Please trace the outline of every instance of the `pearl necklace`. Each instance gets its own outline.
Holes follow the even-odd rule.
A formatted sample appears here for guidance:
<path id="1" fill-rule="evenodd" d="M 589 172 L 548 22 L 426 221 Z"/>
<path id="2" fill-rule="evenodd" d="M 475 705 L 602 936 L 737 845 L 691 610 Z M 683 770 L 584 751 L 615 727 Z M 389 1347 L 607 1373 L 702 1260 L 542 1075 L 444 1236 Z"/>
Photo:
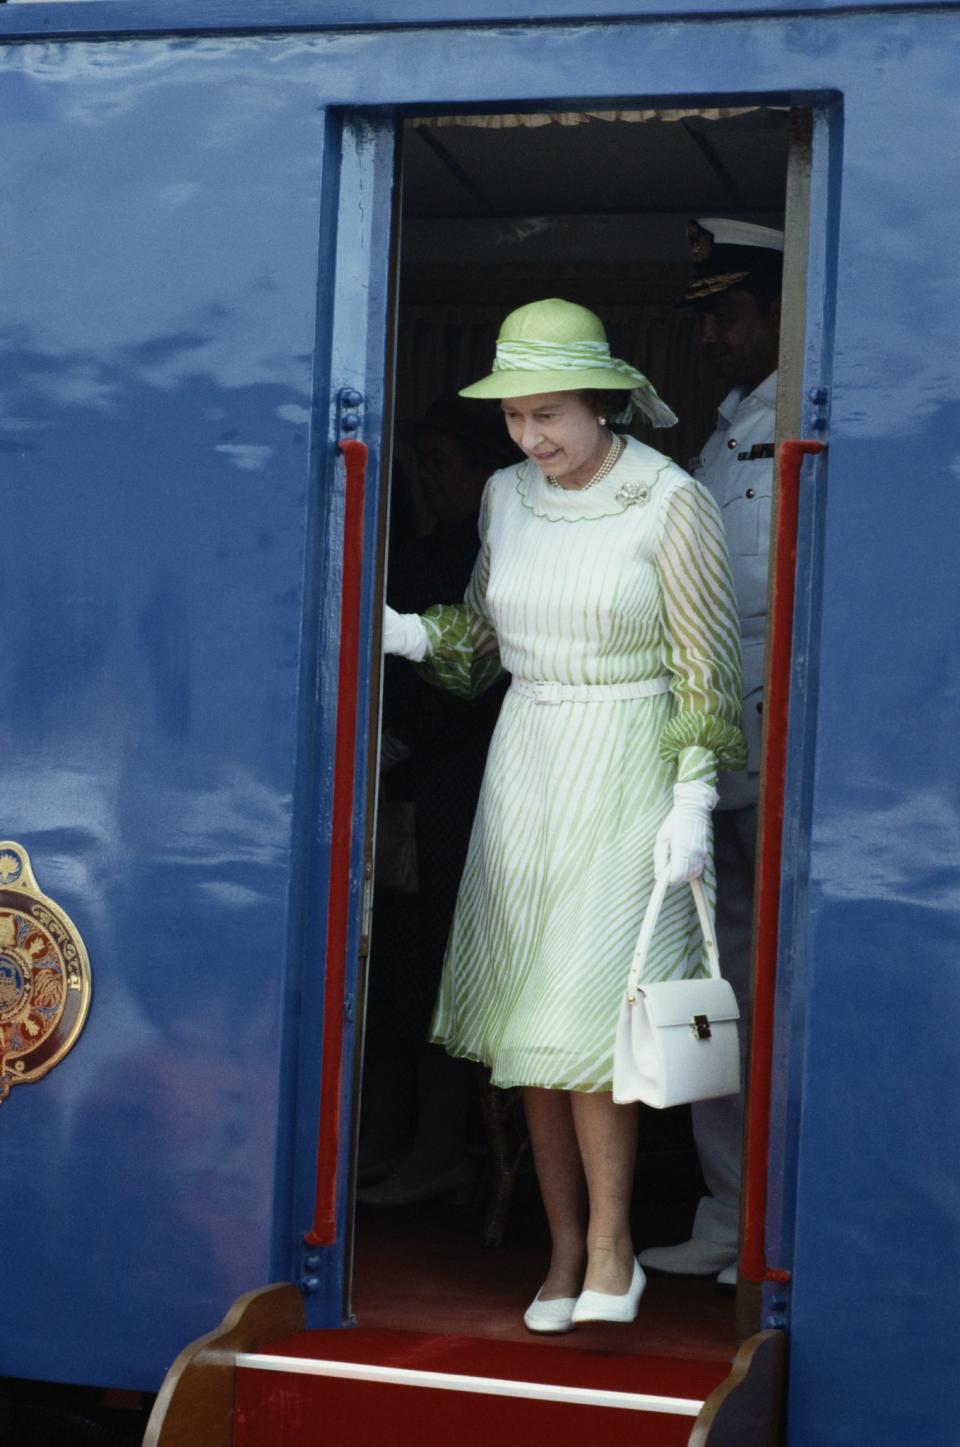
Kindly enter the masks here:
<path id="1" fill-rule="evenodd" d="M 623 439 L 619 435 L 614 434 L 607 452 L 598 469 L 590 479 L 579 488 L 564 488 L 562 482 L 554 476 L 544 474 L 546 482 L 553 487 L 569 491 L 584 491 L 593 486 L 610 473 L 620 459 L 621 453 L 625 446 Z"/>

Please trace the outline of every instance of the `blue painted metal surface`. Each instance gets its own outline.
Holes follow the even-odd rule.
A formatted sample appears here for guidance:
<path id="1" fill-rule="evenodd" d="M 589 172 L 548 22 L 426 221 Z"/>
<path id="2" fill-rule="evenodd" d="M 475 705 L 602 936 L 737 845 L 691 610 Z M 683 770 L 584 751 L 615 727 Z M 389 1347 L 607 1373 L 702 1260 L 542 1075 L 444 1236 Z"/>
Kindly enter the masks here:
<path id="1" fill-rule="evenodd" d="M 790 1447 L 951 1447 L 958 1408 L 956 1317 L 947 1286 L 960 1264 L 960 1164 L 955 1124 L 957 897 L 948 866 L 958 852 L 955 551 L 960 383 L 954 361 L 960 287 L 952 257 L 958 181 L 943 156 L 960 120 L 955 74 L 960 28 L 956 7 L 817 7 L 818 14 L 693 15 L 617 23 L 618 4 L 597 4 L 591 23 L 551 4 L 562 25 L 500 24 L 502 5 L 404 7 L 405 14 L 371 3 L 352 31 L 285 39 L 125 40 L 0 51 L 5 234 L 17 238 L 4 332 L 4 470 L 8 598 L 30 625 L 7 642 L 3 832 L 28 844 L 43 888 L 60 899 L 88 937 L 98 1004 L 70 1062 L 3 1108 L 1 1159 L 25 1217 L 76 1252 L 45 1253 L 8 1284 L 29 1307 L 5 1343 L 3 1370 L 29 1374 L 50 1350 L 50 1301 L 66 1327 L 73 1377 L 147 1386 L 186 1338 L 216 1320 L 231 1297 L 293 1261 L 307 1195 L 302 1163 L 315 1107 L 308 1049 L 322 1001 L 316 966 L 324 866 L 325 763 L 332 725 L 324 680 L 336 649 L 335 518 L 326 428 L 332 334 L 327 290 L 340 279 L 336 216 L 340 137 L 325 125 L 323 106 L 434 109 L 614 99 L 796 102 L 817 106 L 827 160 L 816 176 L 805 386 L 832 382 L 830 447 L 805 524 L 812 573 L 796 624 L 815 693 L 797 679 L 791 769 L 795 793 L 784 900 L 793 935 L 781 1004 L 777 1238 L 793 1274 Z M 143 5 L 0 7 L 0 37 L 76 24 L 78 34 L 146 24 Z M 344 1260 L 332 1256 L 317 1311 L 335 1320 Z M 289 26 L 344 24 L 343 11 L 285 8 Z M 151 24 L 188 27 L 186 7 L 155 0 Z M 203 10 L 211 29 L 239 24 L 238 6 Z M 375 279 L 362 303 L 375 335 L 382 283 Z M 249 6 L 245 24 L 275 27 L 277 7 Z M 385 266 L 383 231 L 370 239 L 371 275 Z M 361 391 L 378 394 L 372 344 Z M 382 129 L 369 174 L 386 175 Z M 189 1288 L 191 1326 L 177 1304 Z"/>
<path id="2" fill-rule="evenodd" d="M 455 26 L 575 23 L 581 25 L 609 19 L 643 23 L 666 19 L 697 20 L 699 10 L 704 18 L 784 16 L 817 18 L 834 13 L 943 9 L 943 0 L 912 0 L 908 3 L 874 3 L 870 0 L 721 0 L 699 7 L 688 0 L 647 0 L 641 11 L 634 0 L 549 0 L 548 4 L 507 0 L 359 0 L 275 0 L 259 7 L 236 0 L 167 0 L 160 6 L 153 0 L 60 0 L 48 5 L 11 6 L 0 32 L 46 38 L 76 35 L 148 34 L 249 33 L 336 30 L 381 30 L 397 28 Z"/>
<path id="3" fill-rule="evenodd" d="M 797 546 L 795 620 L 793 644 L 791 746 L 785 794 L 777 1007 L 775 1029 L 778 1044 L 772 1088 L 768 1189 L 768 1255 L 771 1262 L 793 1263 L 797 1181 L 795 1168 L 803 1086 L 803 1054 L 806 1014 L 806 921 L 809 893 L 810 832 L 817 737 L 819 633 L 829 452 L 807 460 L 801 486 Z M 826 438 L 829 434 L 835 313 L 838 203 L 842 161 L 843 115 L 840 101 L 821 105 L 813 114 L 810 141 L 809 212 L 807 251 L 805 350 L 807 361 L 800 430 L 806 438 Z M 764 1326 L 779 1325 L 791 1294 L 778 1283 L 765 1288 Z"/>
<path id="4" fill-rule="evenodd" d="M 387 302 L 394 171 L 394 126 L 381 119 L 351 118 L 344 127 L 339 168 L 335 273 L 324 291 L 322 311 L 328 321 L 332 387 L 317 398 L 319 435 L 336 435 L 344 409 L 338 402 L 344 390 L 360 397 L 360 429 L 342 435 L 361 436 L 370 449 L 366 495 L 366 571 L 361 605 L 365 637 L 371 637 L 377 576 L 375 549 L 380 496 L 377 484 L 385 407 L 384 388 Z M 380 660 L 361 650 L 357 708 L 358 737 L 351 878 L 351 923 L 348 936 L 343 1069 L 343 1114 L 337 1170 L 337 1241 L 333 1246 L 308 1249 L 306 1316 L 310 1327 L 342 1325 L 348 1272 L 350 1151 L 352 1141 L 351 1084 L 359 1046 L 359 952 L 364 883 L 364 836 L 369 698 L 374 680 L 379 685 Z M 300 1074 L 295 1122 L 293 1231 L 298 1242 L 313 1222 L 316 1185 L 317 1119 L 320 1100 L 320 1058 L 317 1020 L 322 1010 L 322 963 L 325 946 L 327 852 L 324 838 L 324 852 L 308 870 L 304 992 L 299 1048 Z M 344 472 L 338 463 L 327 491 L 320 574 L 328 580 L 321 622 L 324 638 L 318 677 L 322 717 L 332 719 L 336 711 L 337 672 L 323 661 L 337 655 Z M 315 818 L 324 819 L 332 791 L 332 737 L 326 733 L 315 742 Z M 282 1264 L 285 1277 L 298 1277 L 288 1255 Z"/>
<path id="5" fill-rule="evenodd" d="M 30 846 L 43 885 L 74 911 L 91 945 L 97 1003 L 82 1041 L 64 1067 L 8 1104 L 2 1125 L 2 1172 L 47 1246 L 8 1260 L 8 1283 L 21 1308 L 5 1329 L 3 1371 L 152 1386 L 183 1342 L 216 1322 L 239 1290 L 291 1272 L 292 1060 L 283 1047 L 292 1030 L 319 1029 L 319 1001 L 311 1018 L 295 1016 L 305 958 L 302 951 L 305 837 L 323 870 L 325 779 L 310 800 L 304 760 L 328 755 L 333 721 L 315 679 L 334 670 L 338 642 L 322 518 L 332 455 L 325 410 L 312 412 L 326 392 L 330 342 L 316 326 L 317 278 L 333 271 L 335 201 L 337 134 L 329 135 L 310 56 L 210 45 L 186 54 L 168 44 L 6 54 L 2 82 L 8 236 L 16 235 L 4 321 L 3 453 L 5 537 L 19 539 L 4 570 L 5 598 L 23 620 L 4 707 L 4 828 Z"/>

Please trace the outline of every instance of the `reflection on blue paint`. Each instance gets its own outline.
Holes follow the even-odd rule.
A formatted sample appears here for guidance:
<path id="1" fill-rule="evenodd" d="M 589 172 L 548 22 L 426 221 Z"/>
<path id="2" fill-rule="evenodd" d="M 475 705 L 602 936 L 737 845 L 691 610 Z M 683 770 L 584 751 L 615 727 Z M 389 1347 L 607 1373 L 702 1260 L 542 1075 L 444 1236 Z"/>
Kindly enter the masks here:
<path id="1" fill-rule="evenodd" d="M 93 1382 L 109 1360 L 111 1381 L 147 1387 L 188 1338 L 215 1324 L 237 1292 L 270 1276 L 279 1077 L 302 621 L 324 115 L 308 54 L 217 41 L 0 50 L 0 127 L 5 135 L 0 230 L 18 240 L 6 255 L 0 346 L 0 435 L 5 537 L 4 594 L 29 621 L 29 645 L 7 653 L 2 724 L 4 835 L 26 841 L 49 889 L 70 899 L 91 945 L 95 998 L 87 1032 L 65 1068 L 6 1104 L 5 1122 L 19 1128 L 3 1159 L 4 1179 L 16 1173 L 22 1210 L 55 1238 L 85 1243 L 58 1265 L 57 1317 L 72 1343 L 68 1374 Z M 31 1158 L 42 1141 L 56 1142 L 56 1168 L 37 1171 Z M 5 1370 L 29 1373 L 38 1366 L 25 1338 L 23 1361 L 5 1355 Z M 35 1280 L 7 1285 L 49 1313 Z"/>

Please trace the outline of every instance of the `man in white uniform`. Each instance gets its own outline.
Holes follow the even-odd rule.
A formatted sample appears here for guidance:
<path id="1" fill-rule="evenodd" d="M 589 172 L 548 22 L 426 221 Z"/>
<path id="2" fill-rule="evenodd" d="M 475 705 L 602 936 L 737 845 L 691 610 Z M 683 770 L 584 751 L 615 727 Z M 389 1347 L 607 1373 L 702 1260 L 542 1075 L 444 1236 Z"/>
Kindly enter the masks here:
<path id="1" fill-rule="evenodd" d="M 727 534 L 741 621 L 743 654 L 744 730 L 750 748 L 747 771 L 719 776 L 720 800 L 714 815 L 717 886 L 717 936 L 723 973 L 733 984 L 740 1006 L 742 1055 L 746 1061 L 759 766 L 782 269 L 783 232 L 720 218 L 702 218 L 688 226 L 695 273 L 685 296 L 699 312 L 703 352 L 720 377 L 733 388 L 720 404 L 717 426 L 689 470 L 710 490 L 720 507 Z M 694 1138 L 708 1194 L 699 1201 L 691 1239 L 676 1246 L 647 1248 L 638 1258 L 645 1268 L 680 1275 L 716 1275 L 720 1285 L 735 1285 L 738 1252 L 743 1094 L 700 1103 L 692 1108 Z"/>

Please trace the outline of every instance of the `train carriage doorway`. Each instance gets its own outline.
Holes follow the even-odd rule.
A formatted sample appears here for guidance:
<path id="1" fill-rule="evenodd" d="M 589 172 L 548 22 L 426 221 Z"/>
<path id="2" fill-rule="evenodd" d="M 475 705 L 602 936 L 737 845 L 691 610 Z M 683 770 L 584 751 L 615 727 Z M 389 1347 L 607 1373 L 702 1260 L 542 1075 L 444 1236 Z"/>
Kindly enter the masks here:
<path id="1" fill-rule="evenodd" d="M 542 296 L 561 295 L 597 310 L 607 325 L 613 352 L 642 367 L 681 418 L 675 430 L 637 435 L 687 467 L 712 429 L 726 385 L 704 365 L 694 311 L 677 305 L 688 275 L 687 218 L 722 215 L 777 228 L 783 224 L 791 149 L 791 121 L 785 109 L 751 108 L 705 111 L 635 111 L 416 118 L 405 124 L 394 396 L 393 482 L 388 531 L 387 594 L 398 608 L 419 611 L 469 570 L 474 522 L 465 515 L 445 531 L 431 461 L 418 446 L 418 423 L 489 366 L 499 321 L 512 307 Z M 497 697 L 456 720 L 401 661 L 387 660 L 380 776 L 379 884 L 374 897 L 358 1176 L 359 1190 L 353 1308 L 360 1325 L 397 1326 L 529 1342 L 519 1319 L 546 1257 L 545 1233 L 518 1102 L 486 1088 L 480 1069 L 452 1065 L 422 1044 Z M 640 1321 L 619 1339 L 617 1350 L 729 1357 L 736 1339 L 756 1328 L 758 1293 L 741 1289 L 738 1318 L 733 1295 L 718 1295 L 712 1279 L 663 1279 L 647 1294 Z M 703 1186 L 686 1112 L 650 1113 L 642 1126 L 635 1211 L 638 1247 L 684 1239 Z M 798 314 L 787 350 L 799 358 Z M 432 1156 L 422 1121 L 439 1134 Z"/>
<path id="2" fill-rule="evenodd" d="M 108 1369 L 115 1386 L 155 1384 L 161 1362 L 253 1282 L 295 1278 L 306 1296 L 311 1326 L 340 1326 L 349 1313 L 351 1092 L 364 926 L 362 808 L 367 733 L 355 714 L 375 691 L 367 648 L 352 679 L 338 669 L 354 640 L 366 640 L 379 605 L 371 516 L 363 517 L 351 599 L 340 586 L 349 497 L 335 443 L 363 431 L 371 484 L 380 473 L 386 321 L 397 321 L 394 415 L 415 420 L 439 393 L 486 366 L 498 317 L 533 291 L 576 294 L 605 314 L 616 350 L 640 359 L 684 412 L 666 347 L 688 213 L 778 214 L 786 171 L 782 113 L 525 116 L 520 124 L 409 127 L 399 310 L 387 300 L 397 109 L 525 105 L 549 73 L 565 94 L 712 95 L 737 81 L 725 43 L 701 65 L 696 22 L 654 53 L 631 21 L 596 24 L 531 26 L 459 25 L 462 17 L 341 29 L 303 14 L 288 34 L 268 16 L 185 18 L 162 6 L 142 24 L 61 5 L 62 19 L 12 5 L 3 9 L 13 247 L 5 338 L 15 358 L 5 423 L 20 485 L 10 490 L 11 525 L 25 537 L 69 538 L 64 587 L 38 586 L 44 552 L 12 550 L 10 581 L 31 606 L 30 629 L 10 636 L 24 678 L 39 658 L 46 692 L 13 690 L 6 704 L 13 749 L 5 832 L 18 839 L 40 830 L 80 905 L 97 918 L 103 983 L 79 1061 L 87 1065 L 19 1098 L 8 1159 L 30 1183 L 32 1213 L 49 1237 L 72 1233 L 83 1246 L 37 1289 L 28 1259 L 10 1266 L 22 1308 L 10 1371 L 32 1370 L 31 1346 L 42 1333 L 49 1361 L 68 1346 L 77 1381 Z M 407 536 L 427 537 L 432 512 L 397 427 L 398 463 L 409 470 Z M 779 180 L 761 196 L 749 162 L 766 134 L 780 147 Z M 702 415 L 675 453 L 685 461 L 710 424 L 706 385 L 688 388 Z M 36 1139 L 61 1142 L 62 1173 L 33 1172 Z M 331 787 L 349 714 L 360 740 L 346 761 L 347 790 Z M 634 250 L 658 217 L 679 248 Z M 316 1045 L 323 1025 L 338 1048 L 329 1077 Z M 504 1244 L 524 1224 L 521 1188 L 505 1221 Z M 469 1143 L 480 1174 L 490 1132 L 482 1121 Z M 771 57 L 767 84 L 789 94 L 781 63 Z M 335 919 L 330 878 L 345 856 Z M 378 918 L 375 949 L 391 938 Z"/>

